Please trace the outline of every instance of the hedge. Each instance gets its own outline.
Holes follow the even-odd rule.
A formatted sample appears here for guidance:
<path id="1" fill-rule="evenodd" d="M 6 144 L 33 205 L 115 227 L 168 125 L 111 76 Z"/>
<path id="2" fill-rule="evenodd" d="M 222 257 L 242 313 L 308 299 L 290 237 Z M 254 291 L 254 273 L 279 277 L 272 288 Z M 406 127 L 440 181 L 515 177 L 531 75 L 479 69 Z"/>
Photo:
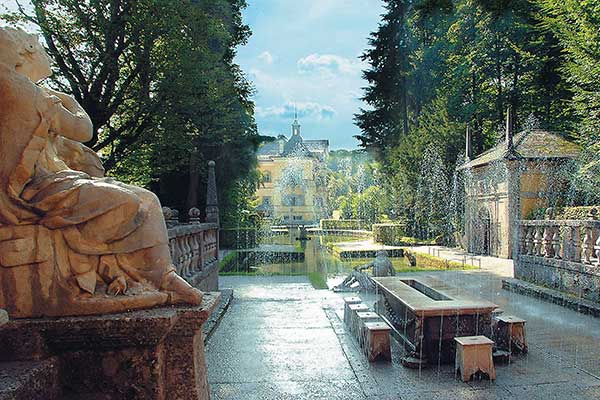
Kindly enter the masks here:
<path id="1" fill-rule="evenodd" d="M 255 228 L 224 228 L 219 231 L 220 243 L 220 248 L 235 249 L 247 249 L 256 247 L 259 241 L 260 231 Z"/>
<path id="2" fill-rule="evenodd" d="M 372 228 L 374 241 L 378 243 L 382 243 L 388 245 L 403 245 L 410 244 L 403 240 L 406 236 L 406 226 L 402 224 L 384 223 L 382 224 L 373 224 Z"/>
<path id="3" fill-rule="evenodd" d="M 340 220 L 332 219 L 320 219 L 320 228 L 325 231 L 330 230 L 353 230 L 368 229 L 368 224 L 364 220 L 354 219 L 338 219 Z"/>
<path id="4" fill-rule="evenodd" d="M 590 210 L 595 208 L 597 211 L 597 216 L 596 218 L 600 219 L 600 206 L 579 206 L 577 207 L 565 207 L 555 208 L 553 211 L 553 215 L 551 218 L 554 220 L 587 220 Z M 538 208 L 529 215 L 527 219 L 545 219 L 545 215 L 547 208 Z"/>

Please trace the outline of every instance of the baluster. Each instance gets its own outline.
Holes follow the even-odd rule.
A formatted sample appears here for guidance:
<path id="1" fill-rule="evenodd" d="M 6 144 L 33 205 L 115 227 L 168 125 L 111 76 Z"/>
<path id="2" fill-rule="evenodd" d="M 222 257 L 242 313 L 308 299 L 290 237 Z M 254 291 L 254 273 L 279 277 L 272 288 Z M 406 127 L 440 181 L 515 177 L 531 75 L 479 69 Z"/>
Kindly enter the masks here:
<path id="1" fill-rule="evenodd" d="M 527 227 L 526 240 L 526 246 L 525 253 L 528 255 L 533 255 L 533 246 L 534 248 L 533 238 L 534 228 L 530 226 Z"/>
<path id="2" fill-rule="evenodd" d="M 585 232 L 584 237 L 582 243 L 582 262 L 585 264 L 591 264 L 591 258 L 593 246 L 592 229 L 589 227 L 585 227 Z"/>
<path id="3" fill-rule="evenodd" d="M 581 244 L 580 225 L 576 225 L 576 226 L 571 227 L 572 252 L 572 258 L 571 260 L 575 262 L 580 262 L 581 260 Z"/>
<path id="4" fill-rule="evenodd" d="M 560 231 L 560 227 L 558 226 L 554 228 L 554 234 L 552 238 L 552 246 L 554 253 L 554 258 L 557 259 L 561 259 L 561 254 L 560 256 L 561 248 Z M 564 252 L 563 255 L 564 257 Z"/>
<path id="5" fill-rule="evenodd" d="M 194 271 L 198 271 L 202 270 L 202 266 L 200 257 L 201 251 L 201 237 L 199 233 L 195 233 L 193 236 L 193 244 L 194 252 L 193 265 Z"/>
<path id="6" fill-rule="evenodd" d="M 543 236 L 542 241 L 543 253 L 544 257 L 548 258 L 552 258 L 554 255 L 554 251 L 552 246 L 553 228 L 550 226 L 545 226 L 543 229 Z"/>
<path id="7" fill-rule="evenodd" d="M 534 255 L 540 257 L 542 256 L 542 245 L 543 235 L 541 227 L 536 226 L 535 229 L 534 238 L 533 243 L 534 241 Z"/>
<path id="8" fill-rule="evenodd" d="M 182 265 L 182 255 L 181 238 L 182 237 L 178 236 L 174 239 L 176 239 L 175 244 L 177 257 L 176 258 L 176 266 L 178 274 L 182 275 L 181 274 L 183 266 Z"/>

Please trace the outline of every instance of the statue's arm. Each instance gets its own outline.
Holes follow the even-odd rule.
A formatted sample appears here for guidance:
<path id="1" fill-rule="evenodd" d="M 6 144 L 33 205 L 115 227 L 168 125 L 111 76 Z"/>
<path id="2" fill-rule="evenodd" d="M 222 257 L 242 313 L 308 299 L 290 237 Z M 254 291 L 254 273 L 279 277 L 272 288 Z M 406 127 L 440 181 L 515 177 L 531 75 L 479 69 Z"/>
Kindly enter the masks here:
<path id="1" fill-rule="evenodd" d="M 51 123 L 51 130 L 56 133 L 67 138 L 81 142 L 86 142 L 92 139 L 93 133 L 93 126 L 90 117 L 74 98 L 66 94 L 49 89 L 44 89 L 49 95 L 57 97 L 60 101 L 60 106 Z"/>
<path id="2" fill-rule="evenodd" d="M 372 261 L 370 262 L 369 262 L 359 267 L 358 266 L 358 270 L 362 270 L 360 271 L 371 268 L 374 264 L 374 262 Z"/>

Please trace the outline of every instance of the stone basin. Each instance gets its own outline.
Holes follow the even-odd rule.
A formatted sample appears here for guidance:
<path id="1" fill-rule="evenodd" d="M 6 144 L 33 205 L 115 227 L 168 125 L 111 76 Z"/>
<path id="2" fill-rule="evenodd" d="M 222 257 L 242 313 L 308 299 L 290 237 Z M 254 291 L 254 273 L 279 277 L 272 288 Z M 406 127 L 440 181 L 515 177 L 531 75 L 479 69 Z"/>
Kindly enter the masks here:
<path id="1" fill-rule="evenodd" d="M 374 279 L 380 296 L 376 306 L 377 312 L 385 318 L 392 327 L 393 334 L 409 352 L 409 357 L 434 364 L 453 362 L 455 353 L 454 337 L 482 335 L 492 337 L 491 314 L 498 306 L 487 301 L 468 296 L 446 286 L 441 282 L 425 282 L 419 279 L 394 277 L 379 277 Z"/>

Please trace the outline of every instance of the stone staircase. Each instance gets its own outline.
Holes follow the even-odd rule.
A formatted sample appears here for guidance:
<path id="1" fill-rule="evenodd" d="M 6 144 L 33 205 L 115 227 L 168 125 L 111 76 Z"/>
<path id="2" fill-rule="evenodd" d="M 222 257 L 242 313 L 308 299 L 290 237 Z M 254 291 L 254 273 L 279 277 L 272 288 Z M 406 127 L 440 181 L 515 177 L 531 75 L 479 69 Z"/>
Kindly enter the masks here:
<path id="1" fill-rule="evenodd" d="M 60 389 L 58 383 L 58 375 L 57 360 L 54 358 L 43 360 L 18 361 L 8 362 L 0 362 L 0 400 L 55 400 L 60 398 Z"/>
<path id="2" fill-rule="evenodd" d="M 61 391 L 59 386 L 58 365 L 58 360 L 54 356 L 39 360 L 18 356 L 18 354 L 23 354 L 22 349 L 14 349 L 11 343 L 1 339 L 0 364 L 0 400 L 58 400 L 61 396 Z M 9 326 L 8 316 L 5 311 L 0 309 L 0 339 L 4 330 Z"/>

